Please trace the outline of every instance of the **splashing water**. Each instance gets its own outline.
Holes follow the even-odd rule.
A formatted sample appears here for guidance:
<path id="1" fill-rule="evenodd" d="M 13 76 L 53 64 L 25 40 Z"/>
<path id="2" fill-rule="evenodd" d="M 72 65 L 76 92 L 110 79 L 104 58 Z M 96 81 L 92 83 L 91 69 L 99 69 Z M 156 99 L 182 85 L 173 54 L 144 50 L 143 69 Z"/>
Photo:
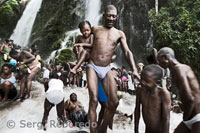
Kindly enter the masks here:
<path id="1" fill-rule="evenodd" d="M 23 14 L 18 22 L 16 27 L 13 33 L 10 38 L 10 39 L 14 40 L 14 41 L 16 44 L 24 47 L 28 45 L 28 44 L 32 29 L 37 13 L 39 10 L 41 6 L 42 0 L 30 0 L 30 1 L 26 7 L 23 13 Z"/>

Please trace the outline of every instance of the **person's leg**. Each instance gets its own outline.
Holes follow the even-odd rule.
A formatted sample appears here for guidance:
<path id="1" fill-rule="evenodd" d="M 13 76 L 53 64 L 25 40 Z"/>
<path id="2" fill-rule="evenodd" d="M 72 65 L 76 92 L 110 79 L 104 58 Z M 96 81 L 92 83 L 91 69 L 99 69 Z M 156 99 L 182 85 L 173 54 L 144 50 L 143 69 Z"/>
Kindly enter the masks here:
<path id="1" fill-rule="evenodd" d="M 23 75 L 22 80 L 21 78 L 20 91 L 19 98 L 21 98 L 22 99 L 24 95 L 24 91 L 26 84 L 27 75 Z"/>
<path id="2" fill-rule="evenodd" d="M 32 69 L 30 74 L 28 75 L 27 80 L 27 85 L 26 89 L 27 87 L 27 92 L 25 98 L 24 96 L 25 99 L 30 97 L 30 92 L 32 81 L 36 75 L 38 71 L 39 73 L 40 69 L 39 67 L 36 67 Z"/>
<path id="3" fill-rule="evenodd" d="M 58 104 L 56 105 L 57 115 L 59 120 L 62 120 L 59 122 L 65 122 L 66 119 L 64 113 L 64 98 L 63 101 L 62 101 Z"/>
<path id="4" fill-rule="evenodd" d="M 106 77 L 102 80 L 102 84 L 105 92 L 108 98 L 108 107 L 106 108 L 103 120 L 103 122 L 100 128 L 99 132 L 102 132 L 103 133 L 107 131 L 107 127 L 109 124 L 109 126 L 112 130 L 112 122 L 113 122 L 112 120 L 115 113 L 118 105 L 119 103 L 119 101 L 117 95 L 117 91 L 116 82 L 113 75 L 112 71 L 111 71 L 107 73 Z"/>
<path id="5" fill-rule="evenodd" d="M 2 102 L 6 101 L 8 99 L 8 95 L 10 90 L 13 86 L 11 82 L 7 81 L 6 80 L 3 84 L 3 89 L 2 87 L 4 94 L 4 98 L 3 96 Z"/>
<path id="6" fill-rule="evenodd" d="M 89 108 L 88 115 L 90 126 L 90 132 L 92 133 L 96 133 L 97 123 L 97 115 L 96 110 L 98 103 L 98 79 L 96 73 L 93 69 L 88 67 L 87 70 L 87 80 L 88 84 L 89 98 L 90 98 L 89 101 Z"/>
<path id="7" fill-rule="evenodd" d="M 87 50 L 82 50 L 80 53 L 80 58 L 78 58 L 78 61 L 77 64 L 73 67 L 74 68 L 69 71 L 72 73 L 76 73 L 77 71 L 77 70 L 85 60 L 88 55 L 89 57 L 89 52 L 88 54 Z"/>
<path id="8" fill-rule="evenodd" d="M 177 127 L 174 132 L 175 133 L 190 133 L 190 131 L 182 121 Z"/>
<path id="9" fill-rule="evenodd" d="M 102 122 L 102 121 L 106 107 L 106 103 L 104 102 L 100 102 L 101 105 L 101 109 L 99 113 L 97 125 L 98 125 L 98 129 L 99 128 Z"/>
<path id="10" fill-rule="evenodd" d="M 197 122 L 193 124 L 192 127 L 192 133 L 199 133 L 200 131 L 200 122 Z"/>
<path id="11" fill-rule="evenodd" d="M 45 125 L 47 122 L 48 116 L 51 109 L 54 105 L 51 103 L 46 99 L 45 98 L 44 107 L 44 112 L 42 120 L 42 124 L 44 128 L 44 130 L 46 130 Z"/>

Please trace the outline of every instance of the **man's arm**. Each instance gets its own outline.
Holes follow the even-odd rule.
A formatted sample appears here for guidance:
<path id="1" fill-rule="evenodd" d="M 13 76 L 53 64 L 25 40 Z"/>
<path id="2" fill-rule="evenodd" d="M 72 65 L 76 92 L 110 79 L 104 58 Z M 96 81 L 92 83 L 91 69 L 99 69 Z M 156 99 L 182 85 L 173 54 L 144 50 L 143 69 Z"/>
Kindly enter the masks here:
<path id="1" fill-rule="evenodd" d="M 162 99 L 161 109 L 162 113 L 161 111 L 162 117 L 161 115 L 162 119 L 161 117 L 162 123 L 162 133 L 169 133 L 169 126 L 170 114 L 171 104 L 171 100 L 170 93 L 165 89 L 160 88 L 162 89 L 161 92 L 161 101 Z"/>
<path id="2" fill-rule="evenodd" d="M 138 87 L 137 86 L 136 93 L 136 104 L 134 113 L 135 119 L 135 133 L 138 133 L 139 124 L 140 114 L 140 89 L 142 88 Z"/>
<path id="3" fill-rule="evenodd" d="M 121 37 L 120 41 L 121 47 L 125 55 L 125 57 L 127 61 L 130 66 L 132 71 L 133 71 L 134 76 L 136 76 L 139 80 L 139 75 L 137 71 L 137 70 L 133 56 L 133 55 L 129 48 L 128 49 L 128 45 L 126 41 L 126 37 L 124 33 L 121 31 L 120 30 Z"/>
<path id="4" fill-rule="evenodd" d="M 182 100 L 183 106 L 183 112 L 184 110 L 183 119 L 184 121 L 189 119 L 191 115 L 194 108 L 194 96 L 192 94 L 188 79 L 186 74 L 186 70 L 185 72 L 182 71 L 185 71 L 181 69 L 186 66 L 176 66 L 175 71 L 176 76 L 178 80 L 178 87 L 180 96 Z"/>

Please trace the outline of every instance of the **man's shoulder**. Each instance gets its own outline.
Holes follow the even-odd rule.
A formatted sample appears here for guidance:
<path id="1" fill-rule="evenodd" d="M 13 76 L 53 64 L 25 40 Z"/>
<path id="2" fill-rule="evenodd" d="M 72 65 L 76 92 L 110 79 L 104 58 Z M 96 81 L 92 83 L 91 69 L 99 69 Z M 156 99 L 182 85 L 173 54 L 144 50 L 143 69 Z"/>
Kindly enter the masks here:
<path id="1" fill-rule="evenodd" d="M 174 66 L 174 69 L 175 73 L 180 74 L 182 74 L 187 71 L 191 69 L 190 66 L 189 66 L 185 64 L 178 64 Z"/>

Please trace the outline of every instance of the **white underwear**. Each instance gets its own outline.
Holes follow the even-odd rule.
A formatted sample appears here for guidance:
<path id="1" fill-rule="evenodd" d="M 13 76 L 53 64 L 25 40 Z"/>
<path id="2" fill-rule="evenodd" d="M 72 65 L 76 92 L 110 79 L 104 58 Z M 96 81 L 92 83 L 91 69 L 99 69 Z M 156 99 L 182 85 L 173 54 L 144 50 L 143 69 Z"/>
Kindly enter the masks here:
<path id="1" fill-rule="evenodd" d="M 64 97 L 64 93 L 58 90 L 54 90 L 52 91 L 51 91 L 47 93 L 46 92 L 46 97 L 49 102 L 54 104 L 55 105 L 56 105 L 63 101 Z"/>
<path id="2" fill-rule="evenodd" d="M 190 129 L 192 129 L 192 125 L 197 122 L 200 122 L 200 113 L 197 114 L 191 119 L 187 121 L 183 121 L 184 124 Z"/>

